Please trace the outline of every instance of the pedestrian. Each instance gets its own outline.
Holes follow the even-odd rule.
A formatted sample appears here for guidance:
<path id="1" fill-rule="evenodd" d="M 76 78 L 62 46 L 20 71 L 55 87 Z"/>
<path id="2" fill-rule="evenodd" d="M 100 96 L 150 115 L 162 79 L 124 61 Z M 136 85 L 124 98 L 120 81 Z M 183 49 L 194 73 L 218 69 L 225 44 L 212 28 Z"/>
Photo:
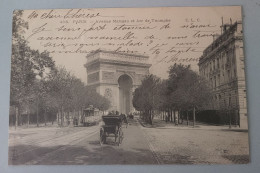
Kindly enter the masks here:
<path id="1" fill-rule="evenodd" d="M 128 121 L 127 118 L 125 114 L 121 114 L 120 117 L 123 123 L 124 122 L 126 125 L 126 129 L 128 125 Z"/>

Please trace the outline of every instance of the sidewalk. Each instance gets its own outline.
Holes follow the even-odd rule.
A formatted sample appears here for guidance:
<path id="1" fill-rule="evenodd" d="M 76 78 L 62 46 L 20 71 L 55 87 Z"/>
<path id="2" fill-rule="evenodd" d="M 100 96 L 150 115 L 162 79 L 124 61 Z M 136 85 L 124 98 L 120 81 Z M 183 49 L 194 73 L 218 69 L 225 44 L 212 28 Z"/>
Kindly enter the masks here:
<path id="1" fill-rule="evenodd" d="M 151 125 L 147 123 L 140 119 L 138 119 L 139 122 L 143 127 L 148 128 L 166 129 L 193 129 L 210 130 L 225 130 L 241 132 L 248 132 L 248 129 L 244 128 L 240 128 L 239 126 L 231 126 L 231 128 L 229 128 L 229 125 L 210 125 L 205 123 L 197 122 L 196 123 L 194 128 L 193 126 L 193 121 L 190 121 L 188 126 L 186 121 L 182 121 L 184 122 L 176 125 L 175 126 L 174 122 L 166 122 L 162 120 L 158 119 L 154 119 L 153 121 L 153 125 Z"/>
<path id="2" fill-rule="evenodd" d="M 156 120 L 153 127 L 142 123 L 143 127 L 142 128 L 147 137 L 148 137 L 149 141 L 153 147 L 155 152 L 161 163 L 166 164 L 235 164 L 243 164 L 249 162 L 249 155 L 248 134 L 247 129 L 241 129 L 237 128 L 229 129 L 228 126 L 213 126 L 198 124 L 194 128 L 191 126 L 180 125 L 176 126 L 172 123 L 168 123 L 163 127 L 164 123 L 156 122 Z"/>

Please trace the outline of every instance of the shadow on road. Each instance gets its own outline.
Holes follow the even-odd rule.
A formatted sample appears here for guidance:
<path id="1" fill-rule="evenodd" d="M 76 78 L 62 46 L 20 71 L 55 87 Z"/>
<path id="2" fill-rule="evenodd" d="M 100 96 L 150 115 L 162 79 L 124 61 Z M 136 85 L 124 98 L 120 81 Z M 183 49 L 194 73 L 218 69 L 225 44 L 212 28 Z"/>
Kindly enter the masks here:
<path id="1" fill-rule="evenodd" d="M 223 157 L 233 162 L 234 163 L 244 164 L 248 164 L 250 160 L 250 159 L 249 155 L 224 155 Z"/>
<path id="2" fill-rule="evenodd" d="M 99 141 L 92 141 L 88 143 L 94 147 L 87 148 L 84 146 L 67 146 L 63 151 L 62 146 L 48 147 L 41 147 L 29 152 L 23 154 L 19 154 L 26 150 L 36 148 L 36 146 L 26 146 L 22 145 L 14 147 L 9 147 L 9 165 L 37 164 L 38 165 L 96 165 L 119 164 L 136 164 L 134 165 L 143 164 L 156 164 L 151 157 L 150 152 L 151 151 L 139 149 L 132 149 L 134 148 L 128 150 L 124 149 L 120 146 L 116 146 L 109 144 L 101 146 L 99 145 Z M 36 161 L 31 163 L 30 161 Z"/>

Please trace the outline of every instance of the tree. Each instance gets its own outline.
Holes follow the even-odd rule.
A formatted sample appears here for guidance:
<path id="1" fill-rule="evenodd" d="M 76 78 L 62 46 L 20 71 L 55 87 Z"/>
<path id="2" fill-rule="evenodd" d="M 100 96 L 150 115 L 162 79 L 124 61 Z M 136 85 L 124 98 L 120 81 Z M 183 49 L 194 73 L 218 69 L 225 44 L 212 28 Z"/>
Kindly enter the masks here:
<path id="1" fill-rule="evenodd" d="M 163 116 L 165 117 L 163 117 L 166 122 L 169 121 L 170 115 L 169 111 L 171 106 L 169 101 L 170 99 L 169 93 L 170 93 L 169 89 L 168 88 L 168 80 L 162 80 L 158 85 L 157 89 L 158 88 L 159 89 L 158 94 L 156 98 L 158 101 L 158 109 L 163 111 Z M 165 112 L 167 112 L 167 116 L 166 118 Z"/>
<path id="2" fill-rule="evenodd" d="M 31 99 L 31 95 L 36 78 L 37 77 L 42 78 L 46 69 L 50 69 L 54 67 L 54 62 L 50 56 L 48 52 L 45 51 L 41 53 L 37 50 L 33 50 L 28 46 L 28 42 L 24 39 L 23 35 L 26 29 L 28 29 L 28 23 L 22 19 L 23 10 L 15 10 L 13 16 L 13 26 L 12 45 L 11 68 L 11 77 L 10 100 L 10 105 L 14 105 L 16 108 L 16 127 L 18 124 L 18 117 L 24 104 L 28 104 Z"/>
<path id="3" fill-rule="evenodd" d="M 74 116 L 76 111 L 79 112 L 84 108 L 88 107 L 92 105 L 102 111 L 108 110 L 110 104 L 109 100 L 99 94 L 93 89 L 90 87 L 86 87 L 82 81 L 74 76 L 63 67 L 58 67 L 54 70 L 52 70 L 46 79 L 46 84 L 48 87 L 48 92 L 49 96 L 47 102 L 51 103 L 48 105 L 55 105 L 56 109 L 59 114 L 61 121 L 61 126 L 64 126 L 64 112 L 73 112 Z"/>
<path id="4" fill-rule="evenodd" d="M 64 126 L 64 109 L 69 108 L 71 107 L 72 97 L 73 97 L 72 94 L 71 90 L 73 83 L 73 79 L 74 77 L 63 67 L 57 67 L 57 68 L 51 71 L 48 76 L 46 81 L 48 86 L 48 91 L 49 93 L 52 97 L 51 101 L 55 102 L 57 107 L 56 109 L 58 110 L 59 114 L 61 117 L 61 126 Z"/>
<path id="5" fill-rule="evenodd" d="M 189 83 L 191 84 L 190 86 L 186 91 L 189 98 L 188 100 L 189 104 L 193 109 L 193 127 L 195 127 L 196 117 L 196 109 L 200 109 L 201 110 L 207 107 L 208 107 L 211 102 L 212 94 L 212 92 L 206 81 L 198 75 L 196 74 Z"/>
<path id="6" fill-rule="evenodd" d="M 152 74 L 147 76 L 143 79 L 141 86 L 138 87 L 135 91 L 133 97 L 133 105 L 135 108 L 136 109 L 140 111 L 144 111 L 145 120 L 151 124 L 153 123 L 153 112 L 154 110 L 159 108 L 159 99 L 157 99 L 157 96 L 159 96 L 159 88 L 160 79 Z"/>
<path id="7" fill-rule="evenodd" d="M 178 115 L 179 116 L 181 111 L 180 110 L 184 108 L 186 106 L 184 101 L 183 98 L 184 97 L 183 90 L 182 86 L 180 86 L 180 82 L 184 80 L 185 76 L 191 71 L 189 65 L 186 66 L 181 64 L 177 64 L 175 63 L 174 65 L 170 67 L 169 74 L 168 83 L 167 81 L 168 91 L 167 89 L 168 100 L 167 98 L 171 122 L 174 118 L 174 121 L 177 125 L 176 118 L 176 110 L 178 110 Z M 174 117 L 173 119 L 172 116 L 172 111 L 174 115 Z M 181 117 L 177 117 L 179 122 L 179 118 Z"/>
<path id="8" fill-rule="evenodd" d="M 96 108 L 97 108 L 102 111 L 108 110 L 110 106 L 110 101 L 106 98 L 97 93 L 95 89 L 91 87 L 86 87 L 85 90 L 85 101 L 84 103 L 87 108 L 88 106 L 92 105 Z"/>
<path id="9" fill-rule="evenodd" d="M 175 65 L 171 67 L 169 75 L 170 86 L 169 87 L 172 91 L 171 95 L 172 95 L 171 103 L 175 105 L 179 108 L 188 109 L 192 109 L 193 113 L 193 126 L 195 126 L 195 122 L 196 118 L 195 114 L 196 109 L 202 109 L 206 107 L 211 101 L 210 102 L 212 92 L 206 80 L 201 77 L 195 72 L 191 70 L 189 66 L 177 65 L 175 63 Z"/>
<path id="10" fill-rule="evenodd" d="M 137 111 L 142 111 L 143 105 L 143 100 L 142 102 L 143 97 L 142 93 L 142 89 L 143 88 L 140 87 L 136 88 L 133 94 L 133 100 L 132 98 L 133 106 Z"/>

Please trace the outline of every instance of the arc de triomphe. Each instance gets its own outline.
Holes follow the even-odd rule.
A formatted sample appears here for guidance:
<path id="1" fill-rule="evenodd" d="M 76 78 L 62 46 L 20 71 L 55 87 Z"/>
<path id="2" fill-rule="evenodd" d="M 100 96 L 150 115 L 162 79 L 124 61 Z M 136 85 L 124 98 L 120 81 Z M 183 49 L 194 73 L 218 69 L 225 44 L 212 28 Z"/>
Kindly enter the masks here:
<path id="1" fill-rule="evenodd" d="M 132 54 L 123 53 L 119 53 L 111 51 L 97 50 L 87 55 L 87 62 L 85 65 L 87 72 L 87 85 L 95 87 L 97 92 L 110 100 L 111 104 L 110 110 L 116 110 L 122 113 L 127 114 L 134 110 L 132 103 L 132 98 L 134 90 L 140 85 L 143 78 L 149 73 L 149 69 L 151 65 L 148 61 L 150 60 L 148 56 Z"/>

